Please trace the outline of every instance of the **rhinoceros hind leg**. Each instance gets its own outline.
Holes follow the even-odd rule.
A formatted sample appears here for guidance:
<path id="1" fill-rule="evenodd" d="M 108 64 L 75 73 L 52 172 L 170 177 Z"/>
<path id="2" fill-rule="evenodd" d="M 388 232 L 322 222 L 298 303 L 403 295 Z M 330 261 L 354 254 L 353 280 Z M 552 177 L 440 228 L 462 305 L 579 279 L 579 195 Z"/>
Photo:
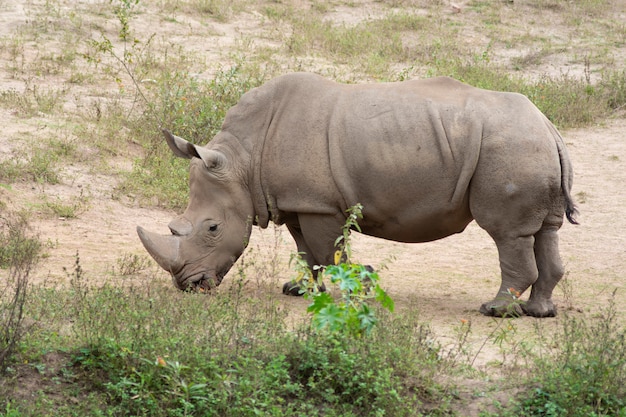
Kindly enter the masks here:
<path id="1" fill-rule="evenodd" d="M 562 263 L 559 252 L 557 231 L 560 225 L 557 221 L 558 224 L 549 228 L 544 228 L 535 235 L 535 256 L 539 273 L 537 281 L 533 284 L 529 300 L 523 308 L 526 314 L 535 317 L 552 317 L 556 316 L 556 308 L 552 300 L 552 292 L 564 274 Z"/>
<path id="2" fill-rule="evenodd" d="M 501 286 L 494 300 L 483 304 L 480 309 L 481 313 L 488 316 L 508 317 L 515 317 L 523 315 L 522 303 L 518 297 L 537 280 L 538 272 L 533 250 L 534 236 L 520 236 L 518 237 L 505 237 L 495 238 L 498 249 L 502 279 Z"/>
<path id="3" fill-rule="evenodd" d="M 297 282 L 293 281 L 288 281 L 283 284 L 282 291 L 283 294 L 293 296 L 300 296 L 304 294 L 301 292 L 301 288 Z"/>
<path id="4" fill-rule="evenodd" d="M 543 300 L 541 301 L 530 301 L 523 305 L 522 308 L 525 314 L 531 316 L 540 318 L 547 317 L 555 317 L 557 314 L 557 310 L 555 304 L 550 300 Z"/>

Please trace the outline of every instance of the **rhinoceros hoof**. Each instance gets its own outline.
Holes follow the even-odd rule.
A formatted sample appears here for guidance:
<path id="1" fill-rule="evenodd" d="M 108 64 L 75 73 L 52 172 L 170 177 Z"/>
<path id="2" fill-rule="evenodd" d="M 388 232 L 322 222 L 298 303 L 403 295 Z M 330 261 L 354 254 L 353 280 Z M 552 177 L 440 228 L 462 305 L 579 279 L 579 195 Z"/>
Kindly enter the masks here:
<path id="1" fill-rule="evenodd" d="M 305 293 L 304 292 L 298 284 L 292 281 L 291 281 L 284 283 L 282 290 L 283 294 L 293 296 L 301 296 Z M 321 292 L 325 292 L 326 288 L 324 284 L 322 282 L 318 287 L 317 289 Z"/>
<path id="2" fill-rule="evenodd" d="M 551 300 L 535 301 L 531 300 L 522 306 L 524 313 L 530 316 L 541 318 L 546 317 L 554 317 L 557 315 L 557 311 L 556 307 Z"/>
<path id="3" fill-rule="evenodd" d="M 500 317 L 521 317 L 524 313 L 519 303 L 512 300 L 494 300 L 483 304 L 480 308 L 480 313 L 487 316 Z"/>
<path id="4" fill-rule="evenodd" d="M 283 294 L 293 296 L 302 296 L 303 294 L 299 285 L 293 281 L 289 281 L 284 284 L 282 290 Z"/>

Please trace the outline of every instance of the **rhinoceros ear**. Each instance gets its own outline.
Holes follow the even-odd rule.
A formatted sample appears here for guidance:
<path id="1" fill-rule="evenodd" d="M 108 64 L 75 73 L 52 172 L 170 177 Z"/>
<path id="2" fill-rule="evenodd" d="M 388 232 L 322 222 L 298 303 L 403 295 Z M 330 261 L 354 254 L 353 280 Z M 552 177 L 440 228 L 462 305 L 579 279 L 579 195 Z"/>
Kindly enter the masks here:
<path id="1" fill-rule="evenodd" d="M 226 156 L 222 153 L 218 151 L 214 150 L 210 150 L 205 148 L 192 145 L 196 153 L 196 157 L 200 158 L 204 163 L 208 170 L 217 170 L 223 167 L 226 161 Z"/>
<path id="2" fill-rule="evenodd" d="M 194 145 L 184 139 L 172 134 L 172 133 L 165 129 L 162 130 L 162 131 L 166 139 L 167 144 L 176 156 L 189 159 L 195 156 L 195 151 L 193 151 Z M 192 151 L 190 154 L 190 149 Z"/>
<path id="3" fill-rule="evenodd" d="M 218 169 L 223 166 L 226 161 L 225 155 L 219 151 L 211 150 L 193 144 L 173 134 L 167 130 L 163 129 L 164 134 L 168 145 L 175 155 L 179 157 L 190 159 L 194 157 L 201 159 L 209 170 L 213 170 Z"/>

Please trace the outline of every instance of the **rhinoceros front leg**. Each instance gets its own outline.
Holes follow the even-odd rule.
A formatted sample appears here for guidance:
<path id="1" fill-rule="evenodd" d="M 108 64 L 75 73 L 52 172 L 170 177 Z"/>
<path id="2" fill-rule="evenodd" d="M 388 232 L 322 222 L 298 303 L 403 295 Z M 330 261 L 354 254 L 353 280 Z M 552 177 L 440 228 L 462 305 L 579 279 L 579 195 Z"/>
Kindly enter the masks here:
<path id="1" fill-rule="evenodd" d="M 298 217 L 298 223 L 287 224 L 288 229 L 296 242 L 298 252 L 303 254 L 302 257 L 308 264 L 311 269 L 314 278 L 317 279 L 318 271 L 312 268 L 317 265 L 327 265 L 332 264 L 335 250 L 334 243 L 341 231 L 342 220 L 328 215 L 300 214 Z M 287 295 L 301 295 L 300 288 L 297 283 L 290 281 L 283 284 L 283 293 Z M 325 285 L 321 283 L 320 290 L 325 292 Z"/>
<path id="2" fill-rule="evenodd" d="M 520 236 L 495 239 L 499 254 L 502 282 L 499 290 L 494 300 L 483 304 L 480 309 L 480 313 L 490 316 L 504 317 L 509 316 L 521 316 L 523 312 L 518 296 L 531 286 L 537 280 L 538 272 L 534 252 L 534 236 Z"/>
<path id="3" fill-rule="evenodd" d="M 314 278 L 317 279 L 318 270 L 313 269 L 313 266 L 317 264 L 312 252 L 306 243 L 299 225 L 293 224 L 287 224 L 288 229 L 296 243 L 298 253 L 300 253 L 302 257 L 307 263 L 312 272 Z M 282 292 L 286 295 L 297 296 L 302 295 L 300 285 L 294 281 L 289 281 L 283 284 Z M 320 288 L 323 292 L 325 289 L 323 285 Z"/>

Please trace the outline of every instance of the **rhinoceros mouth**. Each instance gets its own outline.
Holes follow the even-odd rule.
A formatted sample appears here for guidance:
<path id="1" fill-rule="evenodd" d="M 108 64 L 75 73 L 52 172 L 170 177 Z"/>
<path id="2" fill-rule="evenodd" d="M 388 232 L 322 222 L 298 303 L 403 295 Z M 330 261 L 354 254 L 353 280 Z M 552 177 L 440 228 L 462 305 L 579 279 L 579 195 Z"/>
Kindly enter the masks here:
<path id="1" fill-rule="evenodd" d="M 205 273 L 201 273 L 186 279 L 181 289 L 184 291 L 190 292 L 209 293 L 213 289 L 220 285 L 223 279 L 224 274 L 220 274 L 214 275 Z"/>

